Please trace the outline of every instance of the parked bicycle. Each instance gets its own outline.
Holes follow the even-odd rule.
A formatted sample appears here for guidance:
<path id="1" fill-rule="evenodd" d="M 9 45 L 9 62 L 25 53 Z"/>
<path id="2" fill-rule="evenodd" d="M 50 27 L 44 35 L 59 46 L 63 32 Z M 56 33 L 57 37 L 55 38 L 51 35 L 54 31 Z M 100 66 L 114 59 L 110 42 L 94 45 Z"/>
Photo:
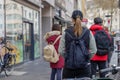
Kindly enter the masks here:
<path id="1" fill-rule="evenodd" d="M 111 67 L 104 69 L 100 70 L 101 73 L 108 72 L 108 74 L 106 74 L 105 78 L 100 78 L 94 77 L 91 79 L 86 77 L 77 79 L 69 79 L 72 80 L 120 80 L 120 66 L 118 66 L 112 65 Z"/>
<path id="2" fill-rule="evenodd" d="M 111 67 L 104 69 L 100 70 L 101 73 L 107 72 L 106 77 L 104 78 L 94 78 L 91 80 L 120 80 L 120 66 L 112 65 Z"/>
<path id="3" fill-rule="evenodd" d="M 2 46 L 8 50 L 7 54 L 6 52 L 4 56 L 0 56 L 0 75 L 3 71 L 7 77 L 9 75 L 13 72 L 14 69 L 14 66 L 16 62 L 16 55 L 14 54 L 12 54 L 13 49 L 6 46 Z"/>

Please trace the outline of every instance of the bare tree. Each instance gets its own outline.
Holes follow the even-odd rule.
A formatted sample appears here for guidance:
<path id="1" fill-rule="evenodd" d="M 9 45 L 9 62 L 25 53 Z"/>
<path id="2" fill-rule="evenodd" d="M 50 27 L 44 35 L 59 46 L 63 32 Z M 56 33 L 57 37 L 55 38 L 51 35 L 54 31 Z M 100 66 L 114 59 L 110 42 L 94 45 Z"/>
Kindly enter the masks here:
<path id="1" fill-rule="evenodd" d="M 111 21 L 110 32 L 112 28 L 112 24 L 113 12 L 115 11 L 118 6 L 118 0 L 93 0 L 96 6 L 96 8 L 102 8 L 102 10 L 108 10 L 109 12 L 110 14 L 111 12 Z"/>

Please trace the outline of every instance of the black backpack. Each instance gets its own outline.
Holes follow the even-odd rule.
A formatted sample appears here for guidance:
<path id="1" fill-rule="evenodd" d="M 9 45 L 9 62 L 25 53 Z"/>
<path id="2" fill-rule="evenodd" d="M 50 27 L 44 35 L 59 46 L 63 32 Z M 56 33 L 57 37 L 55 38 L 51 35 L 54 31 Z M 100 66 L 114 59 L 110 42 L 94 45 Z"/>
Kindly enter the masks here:
<path id="1" fill-rule="evenodd" d="M 100 56 L 103 56 L 109 53 L 109 50 L 111 42 L 110 38 L 107 33 L 103 30 L 97 30 L 99 31 L 95 31 L 95 35 L 94 35 L 97 47 L 97 53 L 96 54 Z"/>
<path id="2" fill-rule="evenodd" d="M 80 37 L 75 37 L 74 35 L 74 37 L 70 34 L 72 33 L 66 32 L 66 35 L 70 37 L 72 40 L 69 44 L 70 44 L 69 48 L 70 49 L 65 51 L 67 51 L 65 57 L 65 67 L 71 69 L 79 69 L 77 68 L 82 69 L 86 69 L 84 68 L 88 67 L 90 59 L 89 56 L 89 51 L 85 45 L 85 41 L 83 40 L 85 40 L 90 41 L 86 39 L 89 39 L 88 37 L 86 38 L 86 35 L 90 36 L 88 35 L 90 34 L 86 34 L 86 33 L 88 29 L 86 29 L 86 31 L 85 29 Z M 84 39 L 83 38 L 84 36 Z"/>

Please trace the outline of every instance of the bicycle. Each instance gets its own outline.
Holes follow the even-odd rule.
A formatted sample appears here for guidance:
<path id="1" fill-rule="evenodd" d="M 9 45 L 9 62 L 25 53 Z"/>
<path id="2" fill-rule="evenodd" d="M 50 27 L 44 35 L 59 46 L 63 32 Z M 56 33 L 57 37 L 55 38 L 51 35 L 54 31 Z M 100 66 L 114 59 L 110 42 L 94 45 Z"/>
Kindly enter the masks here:
<path id="1" fill-rule="evenodd" d="M 111 67 L 104 69 L 100 70 L 101 73 L 108 72 L 108 74 L 106 74 L 105 78 L 101 78 L 93 77 L 92 79 L 85 77 L 87 78 L 83 78 L 75 79 L 76 80 L 120 80 L 120 66 L 112 65 Z"/>
<path id="2" fill-rule="evenodd" d="M 105 78 L 95 78 L 95 77 L 91 80 L 120 80 L 120 66 L 112 65 L 111 67 L 104 69 L 100 70 L 101 73 L 108 72 L 108 74 L 106 74 Z"/>
<path id="3" fill-rule="evenodd" d="M 0 57 L 0 75 L 3 71 L 7 77 L 8 76 L 12 73 L 12 72 L 14 69 L 14 68 L 16 61 L 16 55 L 14 54 L 12 54 L 13 49 L 6 46 L 2 46 L 4 47 L 9 51 L 2 57 Z"/>

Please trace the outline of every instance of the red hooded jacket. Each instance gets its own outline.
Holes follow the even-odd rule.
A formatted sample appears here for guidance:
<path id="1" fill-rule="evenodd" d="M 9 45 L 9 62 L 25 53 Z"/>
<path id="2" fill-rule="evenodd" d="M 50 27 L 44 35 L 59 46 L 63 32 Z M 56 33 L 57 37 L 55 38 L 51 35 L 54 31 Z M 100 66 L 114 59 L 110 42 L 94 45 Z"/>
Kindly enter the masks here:
<path id="1" fill-rule="evenodd" d="M 91 60 L 96 61 L 106 61 L 108 57 L 108 55 L 100 56 L 99 56 L 95 54 L 91 59 Z M 95 32 L 95 31 L 99 30 L 103 30 L 103 27 L 99 25 L 94 24 L 94 25 L 91 26 L 90 29 L 92 32 L 94 36 Z"/>
<path id="2" fill-rule="evenodd" d="M 60 54 L 59 61 L 56 63 L 50 63 L 50 67 L 53 68 L 63 68 L 64 66 L 64 59 Z M 53 42 L 54 42 L 59 35 L 54 35 L 56 34 L 52 35 L 46 39 L 48 43 Z M 56 45 L 54 45 L 57 52 L 58 52 L 59 43 L 60 39 L 54 44 Z"/>

